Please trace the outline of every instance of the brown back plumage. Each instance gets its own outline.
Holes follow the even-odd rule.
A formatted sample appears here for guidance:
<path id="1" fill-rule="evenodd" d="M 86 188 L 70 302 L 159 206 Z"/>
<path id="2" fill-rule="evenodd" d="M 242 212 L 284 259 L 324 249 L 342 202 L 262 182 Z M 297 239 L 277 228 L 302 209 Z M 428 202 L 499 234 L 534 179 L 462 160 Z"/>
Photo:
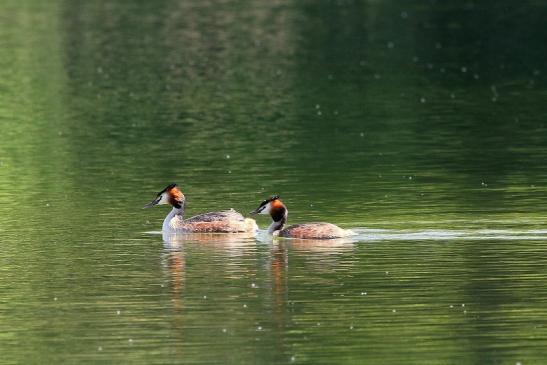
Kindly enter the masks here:
<path id="1" fill-rule="evenodd" d="M 312 223 L 295 224 L 283 229 L 279 233 L 279 237 L 284 237 L 308 239 L 333 239 L 347 236 L 348 232 L 341 228 L 333 224 L 321 222 L 314 222 Z"/>
<path id="2" fill-rule="evenodd" d="M 241 214 L 231 208 L 230 210 L 206 213 L 195 216 L 183 221 L 179 229 L 189 232 L 200 233 L 213 233 L 211 232 L 222 233 L 253 232 L 257 229 L 256 224 L 253 219 L 245 219 Z"/>

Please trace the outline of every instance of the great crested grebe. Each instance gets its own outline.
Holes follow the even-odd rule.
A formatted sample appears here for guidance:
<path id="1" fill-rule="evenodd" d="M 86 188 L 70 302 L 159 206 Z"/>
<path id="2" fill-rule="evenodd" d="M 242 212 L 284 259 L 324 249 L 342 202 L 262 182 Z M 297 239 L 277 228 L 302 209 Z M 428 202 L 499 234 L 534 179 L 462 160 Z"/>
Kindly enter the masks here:
<path id="1" fill-rule="evenodd" d="M 329 223 L 319 222 L 297 224 L 284 228 L 288 215 L 288 211 L 286 206 L 279 198 L 279 196 L 275 195 L 263 201 L 251 214 L 269 214 L 274 222 L 268 228 L 268 234 L 276 236 L 291 238 L 310 239 L 332 239 L 345 237 L 356 234 L 350 230 L 345 230 L 335 225 Z"/>
<path id="2" fill-rule="evenodd" d="M 201 214 L 184 220 L 184 213 L 186 198 L 176 184 L 171 184 L 161 191 L 154 200 L 144 206 L 144 208 L 149 208 L 156 205 L 171 205 L 173 208 L 164 220 L 162 228 L 163 232 L 172 233 L 253 233 L 257 231 L 258 227 L 254 219 L 245 218 L 239 213 L 232 209 L 224 211 L 212 212 Z"/>

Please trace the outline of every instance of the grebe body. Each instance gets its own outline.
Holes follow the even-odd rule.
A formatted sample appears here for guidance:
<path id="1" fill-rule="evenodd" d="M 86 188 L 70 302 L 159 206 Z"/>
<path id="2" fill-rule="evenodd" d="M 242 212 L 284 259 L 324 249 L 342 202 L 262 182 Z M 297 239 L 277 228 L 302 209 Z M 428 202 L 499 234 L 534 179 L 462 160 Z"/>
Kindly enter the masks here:
<path id="1" fill-rule="evenodd" d="M 171 184 L 159 193 L 153 201 L 144 206 L 145 209 L 157 205 L 171 205 L 172 209 L 163 222 L 162 231 L 172 233 L 253 233 L 257 231 L 258 227 L 253 219 L 242 217 L 244 216 L 232 209 L 224 211 L 212 212 L 197 215 L 188 219 L 184 219 L 184 213 L 186 200 L 184 195 L 180 190 L 176 184 Z"/>
<path id="2" fill-rule="evenodd" d="M 309 239 L 335 239 L 349 236 L 355 234 L 350 230 L 345 230 L 331 223 L 317 222 L 297 224 L 285 227 L 288 215 L 288 210 L 284 203 L 279 198 L 279 196 L 273 196 L 265 200 L 250 214 L 269 214 L 274 222 L 268 227 L 268 233 L 275 236 L 290 238 Z"/>
<path id="3" fill-rule="evenodd" d="M 332 239 L 344 237 L 351 235 L 348 231 L 330 223 L 320 222 L 310 222 L 312 223 L 295 224 L 274 233 L 278 232 L 276 236 L 290 238 L 313 239 Z"/>

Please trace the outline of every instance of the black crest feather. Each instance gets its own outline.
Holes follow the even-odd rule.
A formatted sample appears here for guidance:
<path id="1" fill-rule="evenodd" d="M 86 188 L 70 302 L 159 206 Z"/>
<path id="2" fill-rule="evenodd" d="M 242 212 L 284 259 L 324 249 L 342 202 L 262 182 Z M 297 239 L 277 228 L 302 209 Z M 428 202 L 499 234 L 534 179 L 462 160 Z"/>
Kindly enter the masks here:
<path id="1" fill-rule="evenodd" d="M 259 207 L 261 207 L 271 202 L 280 198 L 279 195 L 274 195 L 269 198 L 265 200 L 260 203 Z"/>
<path id="2" fill-rule="evenodd" d="M 171 188 L 177 187 L 177 184 L 175 183 L 173 183 L 169 185 L 168 186 L 158 193 L 157 194 L 158 196 L 162 194 L 168 190 L 173 189 Z"/>

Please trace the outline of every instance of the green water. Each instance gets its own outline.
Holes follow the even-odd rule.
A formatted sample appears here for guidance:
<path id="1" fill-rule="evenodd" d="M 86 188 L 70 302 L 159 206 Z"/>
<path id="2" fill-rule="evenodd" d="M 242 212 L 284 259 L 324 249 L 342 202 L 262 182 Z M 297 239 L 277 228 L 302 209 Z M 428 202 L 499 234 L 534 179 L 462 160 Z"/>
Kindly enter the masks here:
<path id="1" fill-rule="evenodd" d="M 544 364 L 547 360 L 547 159 L 546 6 L 537 1 L 462 2 L 420 1 L 26 1 L 3 0 L 0 5 L 0 361 L 4 364 L 275 364 Z M 289 222 L 327 220 L 360 233 L 353 242 L 324 244 L 229 237 L 166 241 L 158 233 L 167 208 L 140 209 L 170 182 L 178 182 L 187 197 L 189 214 L 231 207 L 247 213 L 270 194 L 279 193 L 290 209 Z M 259 225 L 266 228 L 269 220 L 260 216 Z"/>

